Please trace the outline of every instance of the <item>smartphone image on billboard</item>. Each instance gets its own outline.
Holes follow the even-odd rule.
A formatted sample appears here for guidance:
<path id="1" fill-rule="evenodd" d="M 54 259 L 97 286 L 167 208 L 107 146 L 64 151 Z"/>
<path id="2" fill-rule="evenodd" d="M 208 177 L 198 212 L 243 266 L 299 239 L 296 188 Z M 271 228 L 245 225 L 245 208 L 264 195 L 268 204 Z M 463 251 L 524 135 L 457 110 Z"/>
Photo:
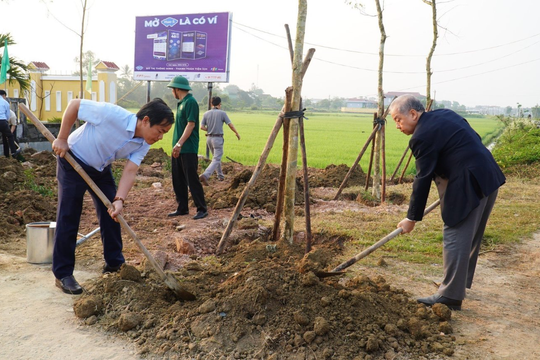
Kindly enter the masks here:
<path id="1" fill-rule="evenodd" d="M 166 60 L 167 44 L 167 33 L 165 30 L 164 32 L 160 32 L 156 34 L 150 34 L 156 36 L 151 38 L 153 38 L 153 58 L 159 60 Z M 148 34 L 147 38 L 151 36 L 149 35 Z"/>
<path id="2" fill-rule="evenodd" d="M 181 58 L 181 54 L 182 32 L 173 30 L 169 30 L 168 42 L 167 47 L 167 60 L 171 61 L 172 60 L 182 59 Z"/>
<path id="3" fill-rule="evenodd" d="M 199 59 L 204 58 L 206 57 L 207 41 L 207 33 L 201 32 L 196 32 L 195 37 L 195 59 Z"/>
<path id="4" fill-rule="evenodd" d="M 181 56 L 182 59 L 194 59 L 195 57 L 195 32 L 193 31 L 187 31 L 182 33 Z"/>

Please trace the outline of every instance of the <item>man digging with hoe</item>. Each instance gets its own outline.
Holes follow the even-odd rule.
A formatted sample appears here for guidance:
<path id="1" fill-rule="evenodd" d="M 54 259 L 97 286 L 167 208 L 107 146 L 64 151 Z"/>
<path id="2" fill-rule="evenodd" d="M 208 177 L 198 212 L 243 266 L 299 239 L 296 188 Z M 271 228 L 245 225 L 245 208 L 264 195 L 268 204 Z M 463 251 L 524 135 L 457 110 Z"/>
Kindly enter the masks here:
<path id="1" fill-rule="evenodd" d="M 444 277 L 437 293 L 431 296 L 417 299 L 418 302 L 430 306 L 439 303 L 447 305 L 450 309 L 459 310 L 466 295 L 466 288 L 471 288 L 480 248 L 486 225 L 497 196 L 498 188 L 505 183 L 505 178 L 490 152 L 482 143 L 480 137 L 460 115 L 448 109 L 442 109 L 426 112 L 421 102 L 411 95 L 401 95 L 390 106 L 390 113 L 396 124 L 397 129 L 407 135 L 412 135 L 408 144 L 416 160 L 416 172 L 407 217 L 396 226 L 403 229 L 402 233 L 410 233 L 414 228 L 416 222 L 422 220 L 432 180 L 436 183 L 439 193 L 442 218 L 444 222 L 443 235 L 443 257 Z"/>
<path id="2" fill-rule="evenodd" d="M 136 115 L 116 105 L 77 99 L 70 102 L 64 113 L 58 137 L 52 144 L 53 151 L 57 154 L 58 202 L 55 239 L 52 270 L 56 278 L 56 286 L 67 294 L 79 294 L 84 291 L 73 276 L 77 236 L 85 191 L 89 190 L 93 199 L 100 225 L 105 263 L 102 273 L 118 271 L 125 261 L 122 251 L 121 227 L 116 218 L 121 215 L 126 197 L 134 183 L 138 168 L 152 144 L 162 139 L 164 134 L 170 130 L 174 121 L 174 116 L 170 108 L 160 99 L 155 99 L 143 106 Z M 68 151 L 82 168 L 111 202 L 112 206 L 109 210 L 85 181 L 64 157 Z M 111 169 L 111 163 L 120 158 L 127 159 L 117 190 Z M 71 129 L 77 118 L 86 122 L 70 134 Z"/>

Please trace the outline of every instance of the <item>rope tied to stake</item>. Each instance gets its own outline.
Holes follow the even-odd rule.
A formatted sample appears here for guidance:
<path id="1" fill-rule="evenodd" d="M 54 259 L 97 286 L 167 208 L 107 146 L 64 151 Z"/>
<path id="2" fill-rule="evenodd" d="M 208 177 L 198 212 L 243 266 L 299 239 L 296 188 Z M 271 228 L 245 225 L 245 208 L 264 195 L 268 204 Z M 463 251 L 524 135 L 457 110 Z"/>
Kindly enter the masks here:
<path id="1" fill-rule="evenodd" d="M 386 123 L 386 119 L 381 118 L 377 117 L 379 118 L 374 119 L 373 122 L 374 125 L 380 125 L 381 127 L 385 125 Z"/>
<path id="2" fill-rule="evenodd" d="M 294 111 L 286 112 L 285 113 L 281 112 L 279 116 L 281 118 L 286 118 L 290 119 L 297 118 L 303 118 L 307 120 L 309 120 L 304 114 L 306 108 L 303 109 L 298 111 Z"/>

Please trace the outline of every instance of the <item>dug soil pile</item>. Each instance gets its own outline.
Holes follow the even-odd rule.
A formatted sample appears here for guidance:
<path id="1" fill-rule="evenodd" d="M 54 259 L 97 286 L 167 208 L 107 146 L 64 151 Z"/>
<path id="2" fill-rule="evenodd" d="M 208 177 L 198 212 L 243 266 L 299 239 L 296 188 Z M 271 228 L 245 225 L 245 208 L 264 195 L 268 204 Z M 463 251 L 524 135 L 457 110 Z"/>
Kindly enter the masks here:
<path id="1" fill-rule="evenodd" d="M 196 221 L 189 217 L 169 218 L 165 215 L 175 207 L 167 166 L 168 155 L 153 149 L 140 169 L 137 182 L 126 202 L 125 217 L 147 247 L 178 280 L 182 286 L 196 295 L 197 300 L 189 302 L 179 301 L 144 261 L 142 254 L 124 234 L 126 263 L 119 273 L 105 275 L 83 284 L 86 290 L 82 296 L 74 298 L 74 311 L 84 325 L 132 339 L 143 358 L 154 359 L 427 359 L 447 358 L 455 352 L 449 310 L 443 306 L 429 309 L 414 303 L 410 294 L 387 283 L 383 277 L 368 278 L 362 275 L 320 278 L 316 274 L 334 267 L 340 255 L 338 245 L 317 240 L 322 234 L 314 234 L 315 249 L 305 257 L 300 235 L 296 244 L 270 243 L 268 224 L 272 221 L 279 174 L 278 166 L 266 166 L 254 187 L 224 255 L 215 256 L 215 249 L 237 200 L 251 176 L 253 168 L 230 163 L 224 164 L 225 181 L 220 182 L 213 178 L 205 189 L 210 207 L 210 217 Z M 0 158 L 0 201 L 0 249 L 21 256 L 25 251 L 24 224 L 39 221 L 54 221 L 56 204 L 55 159 L 50 152 L 27 152 L 23 163 Z M 98 272 L 103 264 L 100 240 L 89 240 L 77 249 L 76 269 L 88 269 Z M 310 168 L 310 183 L 312 187 L 340 184 L 349 169 L 345 165 L 322 170 Z M 80 232 L 86 233 L 98 226 L 90 196 L 85 198 Z M 301 177 L 297 177 L 299 188 L 296 198 L 302 200 Z M 119 163 L 112 167 L 116 175 L 123 165 Z"/>
<path id="2" fill-rule="evenodd" d="M 0 248 L 10 250 L 19 255 L 24 252 L 25 225 L 33 222 L 54 221 L 56 212 L 56 202 L 55 177 L 55 159 L 50 152 L 35 153 L 33 150 L 23 152 L 22 156 L 30 161 L 22 163 L 14 159 L 4 157 L 0 157 Z"/>
<path id="3" fill-rule="evenodd" d="M 194 292 L 198 300 L 190 302 L 181 302 L 158 280 L 152 271 L 125 265 L 118 274 L 111 274 L 85 285 L 88 291 L 74 303 L 75 314 L 90 325 L 97 324 L 117 333 L 125 333 L 137 343 L 141 352 L 150 358 L 185 359 L 432 359 L 453 354 L 454 348 L 452 329 L 449 323 L 450 311 L 444 306 L 429 309 L 410 300 L 409 294 L 386 283 L 383 277 L 373 279 L 363 276 L 345 279 L 334 277 L 319 279 L 314 273 L 326 266 L 332 255 L 331 249 L 318 248 L 303 258 L 300 246 L 279 243 L 272 245 L 257 241 L 243 243 L 231 249 L 228 254 L 220 258 L 210 257 L 193 260 L 174 274 L 184 288 Z"/>

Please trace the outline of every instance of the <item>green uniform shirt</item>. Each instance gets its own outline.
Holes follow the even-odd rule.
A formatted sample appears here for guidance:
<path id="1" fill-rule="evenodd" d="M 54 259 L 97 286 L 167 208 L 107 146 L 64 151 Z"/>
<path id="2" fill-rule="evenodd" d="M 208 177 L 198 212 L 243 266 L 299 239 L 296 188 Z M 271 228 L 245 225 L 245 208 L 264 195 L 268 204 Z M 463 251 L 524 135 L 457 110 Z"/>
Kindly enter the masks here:
<path id="1" fill-rule="evenodd" d="M 177 104 L 177 108 L 174 133 L 173 134 L 173 138 L 172 147 L 176 144 L 182 135 L 189 122 L 194 122 L 195 126 L 190 136 L 182 146 L 181 153 L 193 153 L 198 154 L 199 136 L 199 107 L 197 102 L 190 92 Z"/>

